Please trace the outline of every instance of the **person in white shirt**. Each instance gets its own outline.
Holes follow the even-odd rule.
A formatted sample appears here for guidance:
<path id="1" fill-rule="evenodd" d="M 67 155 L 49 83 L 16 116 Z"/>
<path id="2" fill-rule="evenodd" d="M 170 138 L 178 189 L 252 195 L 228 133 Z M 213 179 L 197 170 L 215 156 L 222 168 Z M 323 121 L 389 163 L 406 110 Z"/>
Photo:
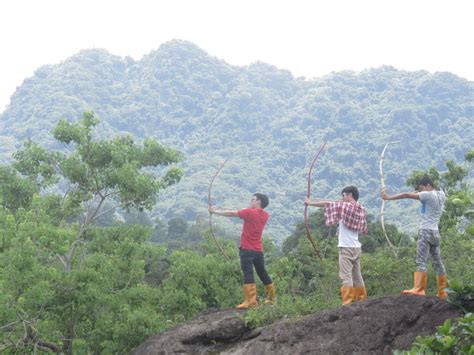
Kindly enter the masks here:
<path id="1" fill-rule="evenodd" d="M 360 259 L 361 255 L 361 244 L 359 240 L 359 232 L 367 234 L 368 230 L 365 210 L 363 206 L 357 202 L 360 194 L 356 186 L 347 186 L 342 191 L 342 200 L 334 201 L 324 200 L 312 201 L 307 197 L 305 203 L 307 206 L 324 207 L 325 222 L 327 226 L 338 225 L 339 269 L 339 276 L 342 282 L 341 295 L 343 305 L 350 305 L 354 300 L 359 301 L 367 299 L 367 293 L 361 271 Z"/>
<path id="2" fill-rule="evenodd" d="M 409 192 L 401 193 L 389 196 L 382 189 L 381 196 L 384 200 L 413 199 L 421 201 L 421 218 L 419 230 L 419 236 L 417 244 L 417 251 L 416 262 L 417 270 L 414 274 L 414 288 L 402 292 L 406 294 L 425 295 L 427 283 L 427 263 L 429 255 L 431 255 L 433 266 L 437 274 L 437 296 L 442 299 L 446 299 L 448 295 L 445 290 L 447 286 L 447 278 L 445 268 L 441 258 L 440 247 L 440 235 L 438 226 L 446 198 L 445 192 L 436 190 L 432 181 L 429 177 L 425 176 L 418 183 L 419 192 Z"/>

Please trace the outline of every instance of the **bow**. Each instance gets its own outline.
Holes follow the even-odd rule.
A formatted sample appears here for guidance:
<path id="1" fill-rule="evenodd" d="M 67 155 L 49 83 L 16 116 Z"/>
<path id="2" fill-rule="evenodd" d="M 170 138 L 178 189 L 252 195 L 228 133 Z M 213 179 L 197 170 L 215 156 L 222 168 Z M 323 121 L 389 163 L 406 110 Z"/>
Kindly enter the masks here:
<path id="1" fill-rule="evenodd" d="M 308 207 L 309 206 L 305 205 L 304 214 L 304 224 L 306 232 L 307 237 L 311 244 L 314 250 L 317 257 L 322 261 L 323 261 L 323 259 L 320 252 L 317 248 L 315 243 L 311 235 L 310 229 L 309 227 L 307 213 Z M 320 154 L 325 147 L 327 143 L 323 143 L 318 150 L 316 155 L 313 160 L 308 173 L 308 181 L 307 198 L 310 198 L 311 188 L 311 177 L 312 171 Z"/>
<path id="2" fill-rule="evenodd" d="M 210 233 L 216 245 L 223 255 L 227 261 L 230 261 L 230 259 L 227 255 L 222 247 L 219 243 L 213 231 L 212 218 L 212 213 L 209 213 L 209 223 Z M 208 191 L 208 205 L 210 208 L 211 204 L 211 196 L 212 186 L 217 176 L 222 169 L 229 158 L 227 158 L 220 166 L 214 175 L 210 183 Z"/>
<path id="3" fill-rule="evenodd" d="M 392 243 L 389 238 L 386 231 L 384 221 L 384 213 L 385 201 L 383 198 L 382 201 L 380 212 L 380 216 L 382 228 L 385 237 L 389 245 L 393 252 L 395 257 L 397 257 L 398 253 L 398 251 Z M 386 144 L 380 156 L 379 168 L 381 183 L 381 191 L 385 193 L 385 184 L 383 170 L 383 165 L 384 155 L 387 148 L 389 144 L 399 143 L 401 141 L 393 141 Z"/>

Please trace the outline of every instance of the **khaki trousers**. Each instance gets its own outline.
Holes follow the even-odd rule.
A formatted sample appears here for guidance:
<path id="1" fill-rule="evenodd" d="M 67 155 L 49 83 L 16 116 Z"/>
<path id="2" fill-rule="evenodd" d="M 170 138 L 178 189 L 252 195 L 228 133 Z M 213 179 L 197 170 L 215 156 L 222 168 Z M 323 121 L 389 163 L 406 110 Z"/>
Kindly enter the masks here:
<path id="1" fill-rule="evenodd" d="M 341 278 L 343 286 L 365 287 L 361 272 L 360 265 L 361 248 L 343 247 L 339 247 L 339 277 Z"/>

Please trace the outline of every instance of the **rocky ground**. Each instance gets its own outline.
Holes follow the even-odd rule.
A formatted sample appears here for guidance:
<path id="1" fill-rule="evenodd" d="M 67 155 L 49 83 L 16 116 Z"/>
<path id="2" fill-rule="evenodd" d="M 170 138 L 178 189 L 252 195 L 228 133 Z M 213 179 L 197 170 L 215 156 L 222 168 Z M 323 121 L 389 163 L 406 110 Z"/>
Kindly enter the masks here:
<path id="1" fill-rule="evenodd" d="M 293 320 L 281 321 L 262 328 L 249 329 L 242 318 L 245 311 L 225 310 L 207 312 L 175 328 L 150 337 L 132 351 L 132 354 L 170 354 L 174 353 L 215 354 L 329 354 L 389 354 L 396 349 L 408 349 L 418 335 L 429 335 L 435 333 L 436 327 L 442 324 L 446 319 L 459 317 L 463 314 L 459 309 L 448 303 L 431 296 L 424 297 L 408 295 L 398 295 L 358 302 L 350 306 L 321 312 Z"/>

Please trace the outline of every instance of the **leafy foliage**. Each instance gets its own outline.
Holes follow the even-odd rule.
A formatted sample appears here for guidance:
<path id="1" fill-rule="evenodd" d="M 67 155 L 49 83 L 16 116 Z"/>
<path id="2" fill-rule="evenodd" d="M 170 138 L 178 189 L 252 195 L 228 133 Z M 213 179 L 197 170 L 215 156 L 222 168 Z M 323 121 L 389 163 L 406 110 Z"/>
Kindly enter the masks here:
<path id="1" fill-rule="evenodd" d="M 468 313 L 462 318 L 453 321 L 451 320 L 446 320 L 443 325 L 439 326 L 435 335 L 426 337 L 417 337 L 416 341 L 409 351 L 396 351 L 393 353 L 398 355 L 407 354 L 472 354 L 474 350 L 474 314 Z"/>
<path id="2" fill-rule="evenodd" d="M 125 353 L 139 343 L 148 335 L 159 332 L 210 308 L 230 308 L 242 301 L 241 272 L 234 242 L 223 240 L 226 253 L 232 257 L 228 263 L 209 237 L 206 225 L 198 223 L 181 228 L 183 220 L 170 221 L 168 228 L 155 228 L 152 232 L 152 225 L 138 226 L 115 221 L 109 227 L 92 226 L 85 231 L 69 273 L 64 273 L 64 266 L 56 257 L 67 253 L 77 235 L 78 221 L 68 225 L 60 216 L 61 205 L 54 195 L 42 195 L 34 194 L 29 205 L 13 212 L 4 208 L 0 216 L 5 247 L 0 254 L 0 296 L 4 306 L 0 307 L 1 345 L 4 352 L 14 353 L 11 340 L 23 337 L 25 327 L 38 341 L 24 344 L 22 350 L 26 352 L 63 346 L 64 329 L 74 326 L 73 350 L 79 353 Z M 265 240 L 264 246 L 267 268 L 277 288 L 277 304 L 268 306 L 263 305 L 248 312 L 245 318 L 250 326 L 256 327 L 282 319 L 295 318 L 323 309 L 338 307 L 340 303 L 337 252 L 335 231 L 325 227 L 322 214 L 318 212 L 310 216 L 310 223 L 318 244 L 322 247 L 326 260 L 322 264 L 314 255 L 300 222 L 283 246 L 283 255 L 271 240 Z M 406 266 L 415 263 L 415 244 L 409 236 L 401 233 L 393 225 L 387 228 L 401 247 L 397 258 L 393 258 L 379 232 L 380 224 L 370 218 L 369 225 L 371 233 L 361 240 L 366 246 L 362 258 L 362 271 L 370 298 L 399 293 L 412 280 L 412 270 Z M 450 288 L 460 295 L 471 287 L 474 279 L 474 271 L 464 263 L 472 256 L 472 238 L 471 229 L 450 228 L 442 238 L 443 257 L 449 274 Z M 191 248 L 180 248 L 179 242 L 167 250 L 160 244 L 146 242 L 152 234 L 161 240 L 166 240 L 161 233 L 185 242 L 192 241 Z M 448 335 L 455 340 L 447 345 L 455 347 L 465 343 L 464 333 L 457 328 Z M 430 268 L 427 294 L 436 294 L 436 277 Z M 266 291 L 258 282 L 258 295 L 261 301 Z M 455 225 L 461 216 L 449 215 Z M 456 183 L 457 189 L 463 184 Z"/>
<path id="3" fill-rule="evenodd" d="M 474 285 L 469 285 L 463 286 L 458 282 L 455 281 L 450 283 L 450 287 L 447 289 L 448 297 L 448 301 L 462 308 L 466 312 L 474 312 Z"/>
<path id="4" fill-rule="evenodd" d="M 154 312 L 157 298 L 151 286 L 144 282 L 146 255 L 164 255 L 164 250 L 144 244 L 152 232 L 146 226 L 132 225 L 101 227 L 95 223 L 98 217 L 114 210 L 106 205 L 115 203 L 123 208 L 151 208 L 159 191 L 180 179 L 180 169 L 171 169 L 160 179 L 154 174 L 141 169 L 169 165 L 178 161 L 180 155 L 175 151 L 162 147 L 152 140 L 146 141 L 143 148 L 135 144 L 130 137 L 120 137 L 109 140 L 94 140 L 92 132 L 99 121 L 94 114 L 86 112 L 81 120 L 75 123 L 60 122 L 54 132 L 59 141 L 74 145 L 69 154 L 49 151 L 30 142 L 15 155 L 16 163 L 1 168 L 5 189 L 1 190 L 0 220 L 2 227 L 2 247 L 0 255 L 0 292 L 3 301 L 0 307 L 0 323 L 5 330 L 0 337 L 1 352 L 25 352 L 50 351 L 66 353 L 119 353 L 139 341 L 150 332 L 162 329 L 165 323 L 164 315 Z M 60 183 L 54 191 L 50 188 L 54 182 Z"/>

